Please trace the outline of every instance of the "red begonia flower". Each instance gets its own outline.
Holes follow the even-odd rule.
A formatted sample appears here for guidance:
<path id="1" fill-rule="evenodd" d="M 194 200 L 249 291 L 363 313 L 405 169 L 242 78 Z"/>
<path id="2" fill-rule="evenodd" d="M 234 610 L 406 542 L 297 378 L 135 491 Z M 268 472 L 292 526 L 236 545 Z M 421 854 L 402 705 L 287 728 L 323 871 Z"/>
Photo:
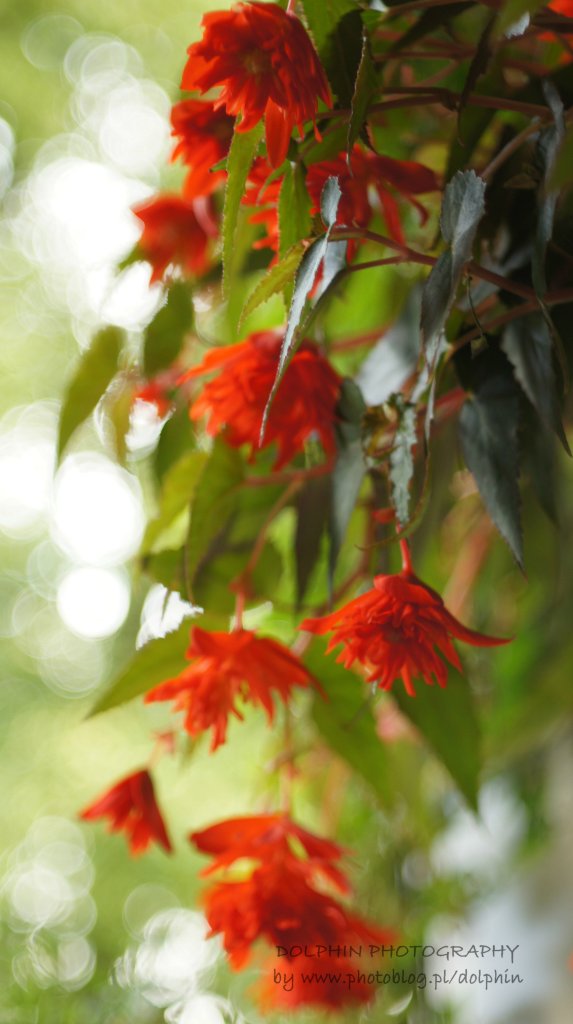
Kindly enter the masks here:
<path id="1" fill-rule="evenodd" d="M 272 169 L 264 158 L 257 158 L 253 163 L 248 176 L 246 191 L 242 200 L 243 205 L 254 208 L 255 212 L 248 217 L 250 223 L 263 225 L 266 233 L 254 242 L 254 249 L 270 248 L 277 254 L 279 247 L 279 235 L 278 206 L 279 196 L 283 181 L 282 177 L 268 181 Z"/>
<path id="2" fill-rule="evenodd" d="M 129 843 L 132 854 L 136 855 L 146 850 L 153 840 L 163 847 L 167 852 L 171 852 L 172 848 L 160 811 L 155 798 L 152 780 L 148 771 L 145 769 L 131 774 L 113 786 L 79 814 L 83 820 L 90 821 L 106 817 L 110 819 L 109 830 L 113 832 L 123 830 L 127 833 Z"/>
<path id="3" fill-rule="evenodd" d="M 222 109 L 217 109 L 212 101 L 189 99 L 176 103 L 173 107 L 171 113 L 172 135 L 179 140 L 172 154 L 172 161 L 180 158 L 189 169 L 184 185 L 184 196 L 189 199 L 210 193 L 225 179 L 226 173 L 223 169 L 212 173 L 211 168 L 225 158 L 228 152 L 233 132 L 233 119 Z"/>
<path id="4" fill-rule="evenodd" d="M 211 751 L 225 742 L 229 714 L 243 718 L 236 705 L 238 697 L 263 707 L 270 722 L 274 716 L 273 689 L 285 703 L 295 686 L 305 687 L 317 682 L 304 666 L 289 650 L 273 639 L 258 637 L 248 630 L 237 630 L 230 633 L 216 632 L 210 633 L 195 626 L 191 632 L 191 643 L 186 654 L 191 663 L 176 677 L 162 682 L 146 694 L 145 703 L 174 700 L 176 710 L 185 710 L 184 727 L 193 737 L 212 727 Z"/>
<path id="5" fill-rule="evenodd" d="M 279 166 L 285 158 L 293 128 L 297 125 L 301 131 L 305 121 L 315 121 L 318 98 L 330 107 L 331 99 L 325 74 L 306 30 L 296 16 L 271 3 L 250 2 L 236 4 L 230 10 L 208 13 L 203 18 L 203 38 L 188 48 L 189 59 L 183 73 L 182 86 L 184 90 L 198 90 L 203 93 L 217 86 L 221 87 L 221 94 L 215 101 L 216 107 L 224 107 L 229 115 L 242 115 L 236 130 L 243 132 L 250 131 L 264 116 L 268 157 L 273 168 Z"/>
<path id="6" fill-rule="evenodd" d="M 200 365 L 187 372 L 180 381 L 219 371 L 204 387 L 201 394 L 191 407 L 190 416 L 194 421 L 208 415 L 207 431 L 214 436 L 226 427 L 226 439 L 231 446 L 251 445 L 251 460 L 258 446 L 263 414 L 276 375 L 283 332 L 269 330 L 252 334 L 243 342 L 211 351 Z M 304 340 L 288 365 L 270 411 L 265 436 L 261 447 L 266 448 L 276 441 L 279 448 L 275 468 L 280 468 L 301 451 L 310 435 L 317 432 L 328 455 L 335 451 L 334 423 L 341 379 L 312 342 Z"/>
<path id="7" fill-rule="evenodd" d="M 375 576 L 373 589 L 349 602 L 337 611 L 322 618 L 303 620 L 301 628 L 317 634 L 334 631 L 328 650 L 341 643 L 345 646 L 337 659 L 349 668 L 356 660 L 367 668 L 367 681 L 378 682 L 379 689 L 390 690 L 396 678 L 401 677 L 407 693 L 415 697 L 413 680 L 420 677 L 430 686 L 436 681 L 441 688 L 447 684 L 447 668 L 440 654 L 461 671 L 461 665 L 452 638 L 477 646 L 493 646 L 510 642 L 506 639 L 490 637 L 465 627 L 446 609 L 440 596 L 415 576 L 408 565 L 401 573 Z"/>
<path id="8" fill-rule="evenodd" d="M 370 201 L 373 191 L 377 196 L 390 236 L 402 245 L 405 241 L 399 215 L 399 209 L 392 188 L 418 209 L 423 223 L 427 220 L 427 211 L 414 197 L 419 194 L 430 192 L 439 189 L 439 183 L 433 171 L 416 162 L 399 160 L 365 151 L 357 143 L 352 150 L 349 166 L 344 153 L 334 159 L 314 164 L 309 168 L 306 179 L 307 187 L 313 203 L 312 212 L 319 213 L 321 194 L 328 177 L 337 176 L 342 194 L 337 211 L 337 223 L 367 228 L 375 212 Z"/>
<path id="9" fill-rule="evenodd" d="M 143 231 L 139 241 L 139 248 L 143 256 L 152 266 L 151 284 L 161 280 L 168 266 L 172 264 L 181 268 L 184 273 L 194 276 L 200 276 L 208 270 L 211 264 L 210 253 L 210 240 L 217 235 L 218 229 L 208 198 L 200 198 L 189 202 L 174 194 L 165 194 L 154 197 L 150 200 L 133 208 L 133 212 L 143 222 Z"/>
<path id="10" fill-rule="evenodd" d="M 333 869 L 336 884 L 348 889 L 347 881 L 335 864 L 342 852 L 337 845 L 298 828 L 287 816 L 265 815 L 260 819 L 232 819 L 192 835 L 191 839 L 201 852 L 213 852 L 216 858 L 214 868 L 228 869 L 229 864 L 249 858 L 257 862 L 249 877 L 244 878 L 244 867 L 240 881 L 220 881 L 207 890 L 205 897 L 206 915 L 212 935 L 222 933 L 224 946 L 235 969 L 241 968 L 249 957 L 251 946 L 260 938 L 289 949 L 296 945 L 341 945 L 365 941 L 376 943 L 389 940 L 389 932 L 361 919 L 332 897 L 314 887 L 314 882 L 332 878 Z M 300 844 L 303 856 L 288 841 L 292 839 Z"/>

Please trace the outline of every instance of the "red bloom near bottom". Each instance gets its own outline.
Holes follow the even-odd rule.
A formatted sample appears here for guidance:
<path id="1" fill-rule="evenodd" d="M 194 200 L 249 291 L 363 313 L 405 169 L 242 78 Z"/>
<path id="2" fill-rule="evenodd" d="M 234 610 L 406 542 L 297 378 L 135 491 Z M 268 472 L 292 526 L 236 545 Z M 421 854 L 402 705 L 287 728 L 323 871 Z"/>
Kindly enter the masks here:
<path id="1" fill-rule="evenodd" d="M 308 959 L 304 964 L 297 958 L 301 949 L 341 949 L 341 960 L 334 956 L 321 963 L 325 970 L 346 970 L 348 948 L 371 944 L 384 945 L 396 936 L 361 918 L 323 889 L 328 885 L 346 893 L 349 883 L 337 864 L 344 851 L 334 843 L 316 836 L 299 827 L 284 814 L 226 820 L 189 837 L 199 850 L 214 855 L 214 863 L 203 874 L 222 869 L 226 871 L 237 861 L 254 863 L 247 878 L 243 868 L 237 880 L 224 878 L 212 886 L 205 895 L 205 913 L 213 934 L 221 934 L 232 968 L 241 969 L 249 959 L 252 945 L 260 939 L 280 949 L 281 957 L 268 963 L 259 996 L 264 1005 L 297 1005 L 312 1003 L 333 1008 L 351 1002 L 366 1002 L 376 993 L 373 986 L 357 984 L 355 989 L 334 984 L 328 979 L 307 983 L 301 977 L 308 967 Z M 275 983 L 274 970 L 287 971 L 297 980 L 286 990 Z M 317 959 L 308 970 L 321 969 Z"/>
<path id="2" fill-rule="evenodd" d="M 110 819 L 109 830 L 113 832 L 123 830 L 127 833 L 132 854 L 136 855 L 145 851 L 151 842 L 155 841 L 170 853 L 172 848 L 160 811 L 155 798 L 152 780 L 148 771 L 144 769 L 130 775 L 116 784 L 79 814 L 83 820 L 91 821 L 106 817 Z"/>

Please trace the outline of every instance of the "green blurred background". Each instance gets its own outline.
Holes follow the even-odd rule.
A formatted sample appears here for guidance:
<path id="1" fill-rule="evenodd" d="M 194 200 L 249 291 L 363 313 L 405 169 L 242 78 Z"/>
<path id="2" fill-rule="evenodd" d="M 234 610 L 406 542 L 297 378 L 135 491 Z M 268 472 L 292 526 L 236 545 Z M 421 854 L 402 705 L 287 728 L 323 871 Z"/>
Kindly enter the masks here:
<path id="1" fill-rule="evenodd" d="M 94 719 L 85 719 L 95 692 L 131 654 L 134 642 L 160 630 L 163 593 L 129 568 L 141 537 L 150 488 L 144 458 L 153 446 L 154 422 L 136 424 L 128 471 L 114 465 L 102 416 L 87 427 L 54 477 L 58 402 L 76 357 L 102 322 L 124 326 L 137 352 L 141 330 L 160 301 L 145 265 L 135 265 L 118 278 L 113 267 L 137 240 L 137 227 L 128 207 L 181 175 L 166 163 L 170 149 L 168 118 L 188 43 L 198 36 L 201 12 L 218 5 L 189 0 L 48 3 L 4 1 L 0 45 L 0 186 L 4 215 L 0 226 L 1 362 L 0 478 L 2 686 L 0 724 L 0 767 L 3 783 L 0 805 L 0 1021 L 4 1024 L 120 1024 L 167 1021 L 176 1024 L 220 1024 L 242 1013 L 249 1021 L 260 1019 L 246 991 L 257 973 L 232 975 L 221 966 L 217 943 L 204 941 L 205 925 L 197 909 L 199 860 L 184 841 L 188 831 L 228 815 L 272 806 L 276 783 L 267 769 L 279 742 L 253 711 L 212 759 L 203 744 L 163 760 L 156 771 L 158 791 L 178 852 L 172 859 L 155 850 L 133 862 L 122 838 L 76 822 L 77 811 L 121 775 L 146 763 L 150 729 L 166 727 L 170 716 L 132 704 Z M 462 590 L 473 569 L 459 557 L 471 534 L 489 537 L 478 500 L 459 472 L 455 506 L 449 488 L 456 442 L 450 429 L 439 440 L 435 496 L 416 544 L 421 574 L 476 623 L 488 613 L 501 632 L 519 632 L 517 641 L 491 658 L 472 651 L 465 661 L 484 710 L 485 777 L 478 818 L 465 809 L 442 768 L 412 738 L 388 702 L 379 724 L 385 740 L 385 773 L 396 793 L 387 808 L 321 748 L 310 760 L 311 782 L 299 792 L 299 816 L 360 852 L 351 869 L 361 908 L 415 940 L 520 945 L 515 965 L 524 982 L 504 989 L 433 993 L 395 989 L 372 1008 L 347 1014 L 349 1020 L 506 1024 L 569 1024 L 572 990 L 568 961 L 573 949 L 572 839 L 573 575 L 568 539 L 573 521 L 572 470 L 560 462 L 560 532 L 550 525 L 526 491 L 524 502 L 529 579 L 523 580 L 496 538 L 467 595 Z M 346 302 L 332 313 L 332 334 L 388 322 L 394 313 L 391 282 L 360 322 Z M 276 614 L 273 624 L 287 633 L 291 627 Z M 300 1021 L 317 1021 L 321 1014 L 308 1011 Z M 177 602 L 171 598 L 168 613 L 177 618 Z"/>

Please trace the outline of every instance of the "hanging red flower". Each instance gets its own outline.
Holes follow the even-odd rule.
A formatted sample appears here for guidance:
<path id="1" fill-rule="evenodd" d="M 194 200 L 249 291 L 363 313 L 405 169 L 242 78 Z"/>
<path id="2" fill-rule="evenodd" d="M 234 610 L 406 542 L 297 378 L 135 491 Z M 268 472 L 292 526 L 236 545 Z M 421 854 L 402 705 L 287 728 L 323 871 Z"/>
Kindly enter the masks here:
<path id="1" fill-rule="evenodd" d="M 143 231 L 138 244 L 142 255 L 152 266 L 151 284 L 160 281 L 169 265 L 179 266 L 186 275 L 199 276 L 205 273 L 211 265 L 210 252 L 210 240 L 218 235 L 218 228 L 208 199 L 204 198 L 188 201 L 172 194 L 165 194 L 154 197 L 150 200 L 133 208 L 135 214 L 143 224 Z"/>
<path id="2" fill-rule="evenodd" d="M 369 682 L 377 682 L 380 689 L 390 690 L 395 680 L 401 676 L 407 693 L 415 697 L 414 679 L 421 678 L 429 685 L 436 681 L 441 688 L 447 684 L 447 669 L 440 654 L 461 671 L 461 663 L 452 642 L 452 637 L 475 646 L 492 646 L 508 643 L 507 639 L 494 638 L 467 628 L 447 611 L 440 596 L 412 573 L 409 556 L 405 556 L 405 568 L 396 575 L 379 575 L 375 577 L 373 589 L 349 602 L 337 611 L 322 618 L 304 620 L 300 628 L 318 634 L 334 631 L 328 650 L 341 643 L 345 646 L 337 659 L 349 668 L 356 660 L 367 668 Z"/>
<path id="3" fill-rule="evenodd" d="M 390 933 L 353 914 L 336 899 L 314 886 L 327 880 L 348 891 L 348 882 L 335 864 L 342 852 L 337 845 L 313 835 L 295 825 L 287 816 L 264 816 L 259 824 L 256 819 L 232 819 L 190 836 L 191 840 L 201 852 L 215 852 L 216 859 L 212 869 L 228 868 L 230 864 L 247 858 L 256 862 L 248 878 L 237 881 L 220 880 L 205 893 L 205 913 L 213 935 L 221 933 L 232 966 L 238 970 L 247 962 L 253 944 L 261 938 L 273 945 L 290 949 L 295 946 L 356 944 L 360 942 L 379 943 L 388 941 Z M 289 842 L 293 839 L 301 844 L 303 855 Z"/>
<path id="4" fill-rule="evenodd" d="M 226 173 L 223 169 L 212 173 L 211 168 L 226 157 L 231 143 L 234 121 L 223 109 L 217 108 L 212 101 L 205 100 L 187 99 L 176 103 L 173 107 L 171 113 L 172 134 L 178 141 L 172 154 L 173 161 L 180 158 L 189 169 L 185 180 L 183 192 L 187 199 L 209 194 L 225 179 Z"/>
<path id="5" fill-rule="evenodd" d="M 371 200 L 372 194 L 376 197 L 391 237 L 401 244 L 406 244 L 400 220 L 399 208 L 393 193 L 398 193 L 419 211 L 423 224 L 427 219 L 427 212 L 414 196 L 439 189 L 439 183 L 433 171 L 416 162 L 399 160 L 365 151 L 357 143 L 352 151 L 349 165 L 344 152 L 335 158 L 315 164 L 309 168 L 306 179 L 307 187 L 313 203 L 312 212 L 317 214 L 320 209 L 320 197 L 326 181 L 331 176 L 337 177 L 342 194 L 338 207 L 337 224 L 367 228 L 375 212 Z"/>
<path id="6" fill-rule="evenodd" d="M 82 820 L 91 821 L 106 817 L 110 819 L 109 830 L 113 832 L 123 830 L 127 833 L 131 854 L 136 855 L 146 850 L 150 843 L 154 841 L 163 847 L 167 852 L 171 852 L 172 848 L 154 793 L 153 782 L 148 771 L 143 769 L 128 776 L 117 783 L 80 813 Z"/>
<path id="7" fill-rule="evenodd" d="M 274 717 L 273 690 L 287 703 L 294 686 L 306 687 L 316 682 L 304 666 L 289 650 L 273 639 L 258 637 L 248 630 L 239 630 L 229 633 L 216 632 L 210 633 L 195 626 L 191 633 L 191 643 L 186 655 L 190 663 L 178 676 L 161 683 L 146 694 L 145 703 L 174 700 L 176 709 L 185 711 L 185 730 L 194 737 L 211 728 L 212 732 L 211 751 L 225 742 L 229 714 L 243 720 L 236 703 L 239 698 L 263 707 L 270 722 Z"/>
<path id="8" fill-rule="evenodd" d="M 189 59 L 183 73 L 182 86 L 184 90 L 198 90 L 203 93 L 219 85 L 221 92 L 214 105 L 225 108 L 228 115 L 242 115 L 236 130 L 243 132 L 250 131 L 264 116 L 268 157 L 273 168 L 279 166 L 285 158 L 293 128 L 297 125 L 301 131 L 305 121 L 315 120 L 319 98 L 330 107 L 331 98 L 326 76 L 306 30 L 296 16 L 271 3 L 250 2 L 236 4 L 228 11 L 217 11 L 203 16 L 203 38 L 188 48 Z"/>
<path id="9" fill-rule="evenodd" d="M 180 381 L 219 371 L 204 387 L 201 394 L 191 407 L 190 414 L 193 421 L 208 415 L 207 431 L 214 436 L 226 428 L 226 440 L 232 446 L 251 445 L 251 459 L 258 447 L 263 413 L 275 379 L 283 333 L 276 331 L 253 332 L 244 342 L 211 351 L 200 365 L 187 372 Z M 311 341 L 303 341 L 288 366 L 271 408 L 262 449 L 277 441 L 278 451 L 275 468 L 283 466 L 302 450 L 308 437 L 317 433 L 328 455 L 335 452 L 334 424 L 341 379 Z"/>

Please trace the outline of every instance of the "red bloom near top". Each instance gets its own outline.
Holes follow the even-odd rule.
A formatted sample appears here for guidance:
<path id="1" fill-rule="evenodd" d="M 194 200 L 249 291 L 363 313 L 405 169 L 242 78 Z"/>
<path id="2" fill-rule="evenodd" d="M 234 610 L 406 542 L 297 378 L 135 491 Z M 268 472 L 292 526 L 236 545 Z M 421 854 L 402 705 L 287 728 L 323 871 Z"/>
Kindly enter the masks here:
<path id="1" fill-rule="evenodd" d="M 337 660 L 349 668 L 356 660 L 367 667 L 369 681 L 377 681 L 380 689 L 390 690 L 395 680 L 401 676 L 407 693 L 415 697 L 414 678 L 422 678 L 429 686 L 435 681 L 444 688 L 447 681 L 447 669 L 439 654 L 461 671 L 460 660 L 450 638 L 455 638 L 476 646 L 492 646 L 507 643 L 507 639 L 490 637 L 465 627 L 446 609 L 440 596 L 412 573 L 408 560 L 406 567 L 399 574 L 375 576 L 373 589 L 353 600 L 337 611 L 323 618 L 302 621 L 301 628 L 319 634 L 334 631 L 328 650 L 341 643 L 345 646 Z"/>
<path id="2" fill-rule="evenodd" d="M 219 374 L 205 385 L 201 394 L 190 409 L 191 418 L 195 420 L 207 414 L 209 418 L 207 427 L 209 434 L 216 435 L 226 426 L 226 439 L 231 446 L 251 445 L 251 458 L 258 447 L 263 414 L 276 374 L 283 334 L 277 330 L 252 333 L 244 342 L 211 351 L 200 365 L 187 372 L 180 380 L 183 381 L 219 370 Z M 262 449 L 277 441 L 278 453 L 275 468 L 280 468 L 302 450 L 307 439 L 314 431 L 318 434 L 327 453 L 332 454 L 335 449 L 334 423 L 341 379 L 313 343 L 304 340 L 286 369 L 282 382 L 271 408 Z"/>
<path id="3" fill-rule="evenodd" d="M 126 830 L 132 855 L 136 855 L 146 850 L 153 840 L 163 847 L 167 852 L 171 852 L 172 848 L 160 811 L 155 798 L 152 780 L 148 771 L 144 769 L 130 775 L 113 786 L 98 799 L 81 812 L 80 817 L 85 820 L 90 821 L 105 817 L 110 818 L 109 831 Z"/>
<path id="4" fill-rule="evenodd" d="M 268 157 L 273 168 L 279 166 L 285 158 L 293 128 L 315 119 L 318 98 L 330 107 L 331 99 L 325 74 L 309 37 L 298 18 L 272 3 L 249 2 L 236 4 L 231 10 L 210 13 L 203 16 L 204 38 L 188 48 L 189 59 L 183 73 L 182 86 L 184 90 L 198 90 L 203 93 L 216 86 L 221 86 L 221 93 L 214 105 L 224 107 L 229 115 L 242 115 L 236 130 L 245 132 L 253 128 L 264 116 Z"/>
<path id="5" fill-rule="evenodd" d="M 240 881 L 219 881 L 206 892 L 206 914 L 212 934 L 221 933 L 233 968 L 240 969 L 248 959 L 251 946 L 261 937 L 273 945 L 289 948 L 296 945 L 342 945 L 362 941 L 377 943 L 388 941 L 389 933 L 354 915 L 335 899 L 314 887 L 315 881 L 327 880 L 348 891 L 348 883 L 336 864 L 343 852 L 336 844 L 313 835 L 300 828 L 285 815 L 264 815 L 259 818 L 231 819 L 191 835 L 190 839 L 201 852 L 215 853 L 216 860 L 206 873 L 247 858 L 256 862 L 251 874 L 246 880 L 242 871 Z M 304 854 L 301 858 L 290 841 L 299 842 Z"/>
<path id="6" fill-rule="evenodd" d="M 146 694 L 145 703 L 175 700 L 175 709 L 186 711 L 185 728 L 193 737 L 212 727 L 212 751 L 225 742 L 229 714 L 242 720 L 242 716 L 235 704 L 239 697 L 264 707 L 270 722 L 275 714 L 271 690 L 276 690 L 283 701 L 287 701 L 294 686 L 306 687 L 316 682 L 304 666 L 289 650 L 271 638 L 260 638 L 250 631 L 238 630 L 231 633 L 207 632 L 195 626 L 191 633 L 191 643 L 186 655 L 191 662 L 177 677 L 161 683 Z"/>
<path id="7" fill-rule="evenodd" d="M 226 174 L 224 170 L 211 172 L 211 168 L 225 158 L 228 152 L 233 132 L 233 119 L 222 109 L 217 109 L 212 101 L 188 99 L 177 103 L 173 107 L 171 113 L 172 135 L 179 140 L 172 154 L 172 161 L 180 158 L 189 169 L 184 185 L 184 196 L 190 199 L 211 193 L 225 178 Z"/>
<path id="8" fill-rule="evenodd" d="M 439 189 L 439 183 L 433 171 L 416 162 L 399 160 L 365 151 L 357 144 L 353 148 L 349 167 L 344 152 L 334 159 L 311 165 L 307 175 L 307 187 L 313 203 L 312 213 L 319 213 L 321 193 L 329 176 L 337 176 L 342 194 L 338 209 L 337 223 L 366 228 L 374 215 L 369 193 L 372 188 L 378 198 L 391 237 L 403 245 L 405 241 L 399 215 L 399 209 L 391 189 L 395 190 L 418 210 L 424 223 L 427 218 L 427 211 L 414 197 L 419 194 L 430 192 Z"/>
<path id="9" fill-rule="evenodd" d="M 150 200 L 133 208 L 133 212 L 143 222 L 143 231 L 139 241 L 139 249 L 152 266 L 151 284 L 161 280 L 170 263 L 179 266 L 187 275 L 203 275 L 210 268 L 209 241 L 218 235 L 218 229 L 207 199 L 203 198 L 190 202 L 171 194 L 157 195 Z"/>

